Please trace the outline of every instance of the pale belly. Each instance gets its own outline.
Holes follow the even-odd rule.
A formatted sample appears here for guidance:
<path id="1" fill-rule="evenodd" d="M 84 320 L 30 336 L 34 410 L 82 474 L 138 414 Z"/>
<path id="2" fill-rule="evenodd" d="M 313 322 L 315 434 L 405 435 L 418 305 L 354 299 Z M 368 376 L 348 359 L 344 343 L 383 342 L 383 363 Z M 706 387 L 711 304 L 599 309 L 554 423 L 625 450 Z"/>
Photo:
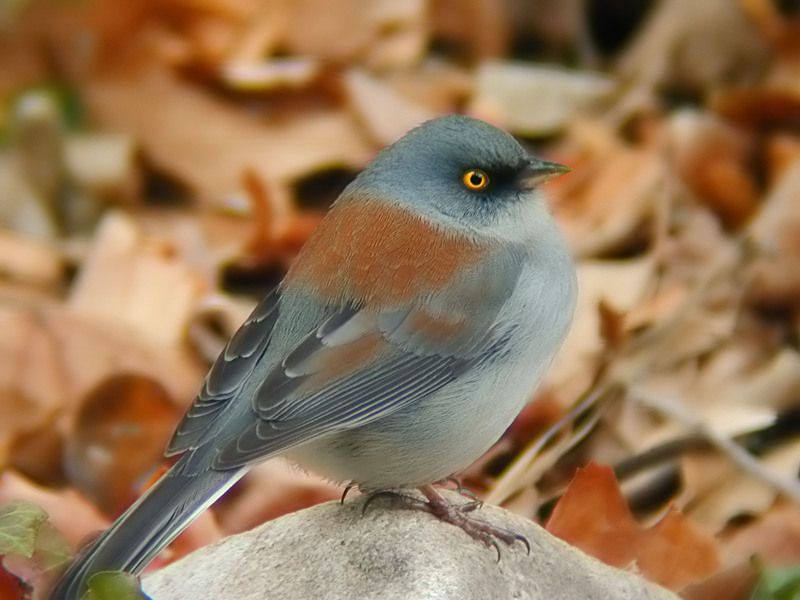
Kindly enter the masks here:
<path id="1" fill-rule="evenodd" d="M 305 468 L 339 482 L 351 482 L 363 489 L 378 489 L 414 487 L 441 480 L 465 468 L 484 454 L 504 432 L 531 396 L 546 365 L 521 369 L 514 365 L 500 365 L 488 363 L 464 378 L 404 409 L 361 427 L 337 433 L 302 446 L 290 452 L 288 457 Z"/>

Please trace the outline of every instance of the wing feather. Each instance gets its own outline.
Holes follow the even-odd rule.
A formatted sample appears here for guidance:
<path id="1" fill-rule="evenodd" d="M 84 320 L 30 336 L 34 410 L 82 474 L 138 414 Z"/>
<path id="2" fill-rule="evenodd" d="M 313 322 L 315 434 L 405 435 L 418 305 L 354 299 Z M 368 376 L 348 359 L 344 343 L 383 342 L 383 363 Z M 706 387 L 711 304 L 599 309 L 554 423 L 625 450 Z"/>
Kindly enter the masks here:
<path id="1" fill-rule="evenodd" d="M 278 318 L 281 291 L 277 288 L 260 302 L 245 322 L 234 335 L 215 362 L 208 374 L 201 390 L 179 424 L 166 450 L 168 456 L 186 451 L 196 446 L 211 424 L 215 422 L 221 411 L 235 398 L 270 344 L 273 330 Z"/>
<path id="2" fill-rule="evenodd" d="M 212 438 L 219 449 L 213 460 L 214 469 L 236 469 L 324 435 L 369 423 L 423 399 L 457 379 L 474 366 L 491 359 L 504 348 L 510 333 L 509 325 L 498 322 L 498 315 L 514 288 L 521 269 L 517 254 L 509 252 L 466 274 L 443 294 L 423 297 L 413 303 L 379 311 L 359 303 L 324 310 L 317 326 L 292 346 L 278 363 L 271 356 L 269 369 L 254 371 L 268 351 L 275 325 L 284 329 L 297 317 L 291 310 L 305 310 L 302 304 L 289 300 L 285 314 L 280 314 L 280 299 L 294 292 L 287 288 L 275 292 L 260 304 L 238 332 L 212 368 L 201 391 L 184 418 L 168 449 L 173 453 L 192 448 Z M 251 379 L 256 376 L 264 379 L 259 383 Z"/>

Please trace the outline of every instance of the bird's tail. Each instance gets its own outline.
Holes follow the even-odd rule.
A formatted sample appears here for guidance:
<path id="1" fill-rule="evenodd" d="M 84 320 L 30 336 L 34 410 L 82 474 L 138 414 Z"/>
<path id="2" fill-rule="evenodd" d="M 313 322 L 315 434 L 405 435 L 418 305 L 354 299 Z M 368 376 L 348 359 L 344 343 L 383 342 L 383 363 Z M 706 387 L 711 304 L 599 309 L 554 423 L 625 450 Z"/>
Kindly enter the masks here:
<path id="1" fill-rule="evenodd" d="M 246 469 L 237 469 L 222 471 L 207 470 L 187 475 L 186 463 L 193 457 L 185 455 L 102 534 L 81 553 L 62 576 L 51 593 L 50 600 L 79 600 L 86 590 L 88 578 L 98 571 L 119 570 L 137 575 L 202 512 L 234 484 L 244 473 Z"/>

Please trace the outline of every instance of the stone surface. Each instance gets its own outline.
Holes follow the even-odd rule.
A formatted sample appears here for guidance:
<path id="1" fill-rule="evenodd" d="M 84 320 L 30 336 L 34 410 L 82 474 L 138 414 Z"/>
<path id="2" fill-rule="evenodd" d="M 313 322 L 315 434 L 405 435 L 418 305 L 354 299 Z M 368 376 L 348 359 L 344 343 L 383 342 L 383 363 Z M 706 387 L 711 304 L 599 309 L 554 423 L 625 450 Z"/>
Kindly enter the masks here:
<path id="1" fill-rule="evenodd" d="M 478 543 L 454 526 L 440 522 L 425 512 L 390 508 L 384 500 L 376 500 L 362 517 L 364 496 L 358 496 L 341 505 L 331 502 L 279 518 L 249 532 L 227 538 L 143 578 L 143 589 L 155 600 L 256 600 L 290 598 L 389 600 L 427 599 L 458 600 L 501 598 L 525 600 L 637 599 L 674 599 L 678 597 L 634 574 L 607 566 L 554 537 L 530 521 L 496 507 L 484 506 L 475 515 L 524 535 L 532 546 L 529 556 L 521 542 L 510 548 L 501 544 L 502 556 L 498 564 L 495 550 Z"/>

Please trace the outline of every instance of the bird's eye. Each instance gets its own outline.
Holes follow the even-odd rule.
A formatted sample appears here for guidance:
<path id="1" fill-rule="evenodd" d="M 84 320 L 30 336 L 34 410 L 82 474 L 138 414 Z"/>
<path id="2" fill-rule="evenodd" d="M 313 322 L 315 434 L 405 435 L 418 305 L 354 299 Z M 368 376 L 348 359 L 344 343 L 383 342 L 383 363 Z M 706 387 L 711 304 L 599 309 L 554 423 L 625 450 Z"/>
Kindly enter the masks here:
<path id="1" fill-rule="evenodd" d="M 489 177 L 485 172 L 475 169 L 470 169 L 463 174 L 462 181 L 466 187 L 471 190 L 476 191 L 485 189 L 489 184 Z"/>

